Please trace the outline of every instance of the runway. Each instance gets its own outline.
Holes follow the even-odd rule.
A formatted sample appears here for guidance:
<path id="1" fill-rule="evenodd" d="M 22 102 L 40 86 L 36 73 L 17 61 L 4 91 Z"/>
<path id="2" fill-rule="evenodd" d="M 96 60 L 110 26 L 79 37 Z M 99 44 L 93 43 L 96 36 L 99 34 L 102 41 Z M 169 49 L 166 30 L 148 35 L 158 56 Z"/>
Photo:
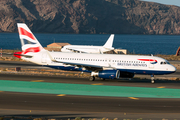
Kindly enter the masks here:
<path id="1" fill-rule="evenodd" d="M 101 118 L 105 117 L 109 118 L 130 119 L 136 119 L 140 118 L 147 119 L 164 119 L 162 118 L 171 119 L 180 119 L 180 105 L 179 103 L 180 99 L 175 99 L 167 98 L 169 99 L 155 98 L 146 98 L 124 97 L 109 97 L 70 95 L 47 94 L 28 93 L 16 92 L 10 92 L 0 91 L 0 115 L 11 116 L 21 116 L 25 117 L 29 116 L 36 117 L 57 118 L 61 118 L 63 119 L 79 117 L 90 118 Z M 34 81 L 38 82 L 38 80 L 42 82 L 49 83 L 60 83 L 89 85 L 112 86 L 140 87 L 155 88 L 164 89 L 168 88 L 173 89 L 180 89 L 180 81 L 158 80 L 153 84 L 150 83 L 150 80 L 146 79 L 142 80 L 135 79 L 130 81 L 128 79 L 114 80 L 109 80 L 103 81 L 99 79 L 99 80 L 93 82 L 89 81 L 85 78 L 72 77 L 60 76 L 56 76 L 24 75 L 18 74 L 0 73 L 0 80 L 22 81 L 26 81 L 30 82 Z M 18 64 L 12 62 L 12 64 L 3 64 L 10 67 Z M 32 67 L 31 63 L 30 66 L 26 65 L 23 67 Z M 22 67 L 24 65 L 20 63 Z M 176 72 L 175 75 L 179 75 Z M 40 65 L 36 67 L 41 67 Z"/>
<path id="2" fill-rule="evenodd" d="M 3 109 L 8 110 L 6 109 L 13 110 L 20 110 L 25 112 L 25 113 L 30 115 L 34 113 L 34 114 L 40 112 L 44 112 L 48 113 L 50 111 L 51 114 L 54 110 L 54 113 L 59 113 L 59 117 L 63 117 L 62 113 L 70 114 L 69 115 L 69 117 L 90 117 L 100 118 L 104 117 L 113 118 L 117 117 L 118 118 L 152 118 L 150 119 L 157 118 L 154 116 L 158 116 L 158 118 L 180 118 L 178 115 L 179 115 L 180 109 L 179 103 L 179 99 L 150 99 L 142 98 L 144 99 L 135 100 L 127 98 L 119 98 L 105 97 L 73 96 L 60 96 L 45 94 L 32 94 L 1 92 L 0 94 L 1 98 L 0 100 L 1 106 L 1 110 Z M 21 115 L 23 114 L 22 112 Z M 75 115 L 73 114 L 76 113 Z M 148 116 L 143 116 L 146 115 Z"/>

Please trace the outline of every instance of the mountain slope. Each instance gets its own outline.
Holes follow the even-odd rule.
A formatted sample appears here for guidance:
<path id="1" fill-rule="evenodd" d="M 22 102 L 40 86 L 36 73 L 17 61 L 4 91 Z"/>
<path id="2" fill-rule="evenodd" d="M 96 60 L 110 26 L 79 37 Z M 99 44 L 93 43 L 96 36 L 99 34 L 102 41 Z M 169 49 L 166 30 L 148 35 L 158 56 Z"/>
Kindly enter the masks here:
<path id="1" fill-rule="evenodd" d="M 50 33 L 79 33 L 84 34 L 88 33 L 101 34 L 112 34 L 110 33 L 119 34 L 180 34 L 180 8 L 176 6 L 164 5 L 162 4 L 146 2 L 137 0 L 0 0 L 0 32 L 17 32 L 16 22 L 24 22 L 30 27 L 33 32 Z"/>

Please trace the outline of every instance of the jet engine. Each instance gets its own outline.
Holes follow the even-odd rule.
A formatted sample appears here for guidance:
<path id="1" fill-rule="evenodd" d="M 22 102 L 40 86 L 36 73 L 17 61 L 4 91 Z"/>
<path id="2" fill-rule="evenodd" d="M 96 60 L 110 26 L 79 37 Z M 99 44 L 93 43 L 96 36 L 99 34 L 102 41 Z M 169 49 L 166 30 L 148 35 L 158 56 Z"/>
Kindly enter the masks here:
<path id="1" fill-rule="evenodd" d="M 96 76 L 97 77 L 104 79 L 117 79 L 121 77 L 124 78 L 133 78 L 134 77 L 134 73 L 125 72 L 117 70 L 104 70 L 102 71 L 96 72 L 92 72 L 90 78 L 89 79 L 90 81 L 94 81 Z"/>
<path id="2" fill-rule="evenodd" d="M 100 78 L 107 79 L 116 79 L 120 77 L 120 71 L 118 70 L 105 70 L 97 72 L 93 72 L 92 71 L 91 76 L 96 76 Z"/>

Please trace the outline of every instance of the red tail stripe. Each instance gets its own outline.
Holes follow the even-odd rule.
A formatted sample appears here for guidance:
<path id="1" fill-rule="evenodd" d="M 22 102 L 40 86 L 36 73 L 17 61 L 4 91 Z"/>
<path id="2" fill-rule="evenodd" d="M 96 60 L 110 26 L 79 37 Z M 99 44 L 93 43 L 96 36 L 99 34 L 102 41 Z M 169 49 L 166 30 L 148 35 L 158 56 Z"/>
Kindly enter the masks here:
<path id="1" fill-rule="evenodd" d="M 19 29 L 20 31 L 20 35 L 25 35 L 29 37 L 34 40 L 35 40 L 34 36 L 32 36 L 34 35 L 24 29 L 20 27 Z"/>
<path id="2" fill-rule="evenodd" d="M 40 51 L 40 47 L 32 47 L 27 49 L 22 53 L 25 54 L 29 52 L 35 52 L 35 53 Z"/>
<path id="3" fill-rule="evenodd" d="M 139 59 L 137 60 L 144 61 L 153 61 L 157 62 L 157 60 L 151 59 Z"/>

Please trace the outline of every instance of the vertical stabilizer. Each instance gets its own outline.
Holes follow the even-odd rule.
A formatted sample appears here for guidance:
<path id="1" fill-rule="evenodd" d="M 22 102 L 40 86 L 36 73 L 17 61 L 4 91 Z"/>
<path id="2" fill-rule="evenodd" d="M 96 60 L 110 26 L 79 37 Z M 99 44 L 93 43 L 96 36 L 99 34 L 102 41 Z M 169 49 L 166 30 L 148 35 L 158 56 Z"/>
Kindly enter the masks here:
<path id="1" fill-rule="evenodd" d="M 22 52 L 17 52 L 13 54 L 17 56 L 15 57 L 21 58 L 21 56 L 28 55 L 32 55 L 32 57 L 34 53 L 37 53 L 43 50 L 44 50 L 44 49 L 38 41 L 31 31 L 27 26 L 26 24 L 22 23 L 17 23 L 18 30 L 21 43 L 22 47 Z"/>
<path id="2" fill-rule="evenodd" d="M 23 54 L 26 54 L 26 52 L 38 52 L 42 50 L 43 50 L 43 48 L 36 38 L 31 31 L 27 26 L 26 24 L 22 23 L 17 23 L 19 35 L 21 41 L 22 49 L 23 51 L 27 51 Z"/>
<path id="3" fill-rule="evenodd" d="M 111 35 L 107 41 L 104 45 L 103 47 L 108 48 L 112 48 L 114 38 L 114 34 L 111 34 Z"/>

